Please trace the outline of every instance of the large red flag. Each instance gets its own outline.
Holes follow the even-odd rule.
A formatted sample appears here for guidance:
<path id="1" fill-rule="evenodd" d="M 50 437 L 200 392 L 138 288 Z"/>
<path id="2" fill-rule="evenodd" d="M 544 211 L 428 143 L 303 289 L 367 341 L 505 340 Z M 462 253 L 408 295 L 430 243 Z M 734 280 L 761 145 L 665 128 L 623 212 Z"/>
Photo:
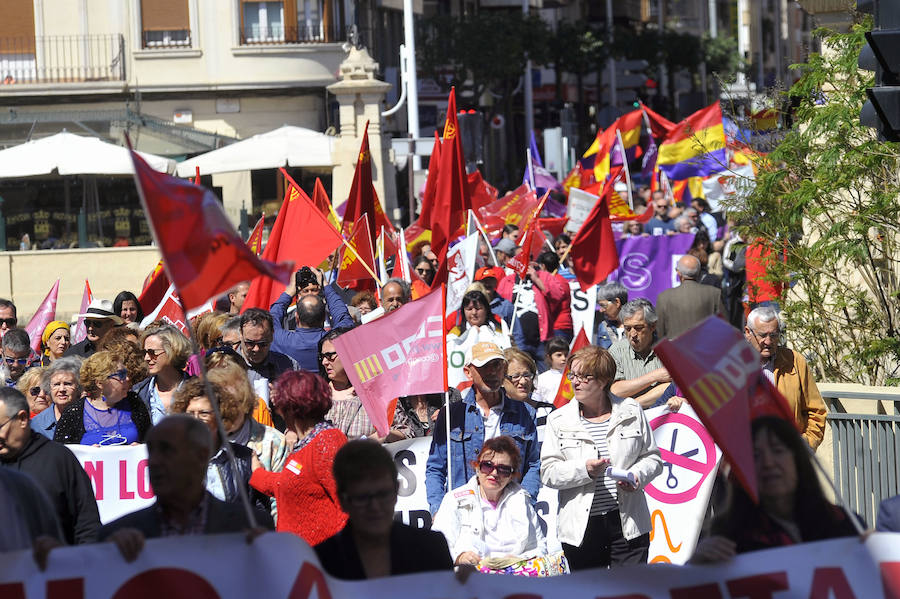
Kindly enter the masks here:
<path id="1" fill-rule="evenodd" d="M 471 204 L 471 208 L 476 211 L 482 207 L 488 205 L 496 200 L 499 195 L 498 190 L 493 186 L 485 181 L 480 171 L 476 169 L 475 171 L 467 175 L 467 182 Z"/>
<path id="2" fill-rule="evenodd" d="M 42 335 L 47 325 L 55 319 L 59 288 L 59 279 L 56 281 L 25 328 L 29 336 L 32 349 L 40 355 L 41 350 Z"/>
<path id="3" fill-rule="evenodd" d="M 759 356 L 738 331 L 719 318 L 711 316 L 675 339 L 661 341 L 653 348 L 680 389 L 684 393 L 700 419 L 729 460 L 738 479 L 750 496 L 757 500 L 757 490 L 750 422 L 755 417 L 773 414 L 796 424 L 792 413 L 785 400 L 762 373 Z"/>
<path id="4" fill-rule="evenodd" d="M 505 224 L 514 224 L 524 231 L 528 224 L 526 215 L 530 215 L 539 201 L 535 191 L 529 189 L 527 185 L 522 185 L 490 203 L 479 208 L 477 212 L 486 233 L 492 237 L 499 235 Z"/>
<path id="5" fill-rule="evenodd" d="M 369 228 L 368 214 L 363 214 L 354 226 L 352 235 L 348 240 L 344 250 L 337 277 L 338 284 L 362 280 L 374 279 L 375 263 L 373 247 L 370 241 L 371 237 Z"/>
<path id="6" fill-rule="evenodd" d="M 559 408 L 570 402 L 574 397 L 574 391 L 572 387 L 571 382 L 568 378 L 569 370 L 568 365 L 564 369 L 562 378 L 553 403 L 556 408 Z M 570 354 L 578 350 L 588 346 L 590 342 L 584 328 L 582 326 L 571 347 Z"/>
<path id="7" fill-rule="evenodd" d="M 441 139 L 437 129 L 434 134 L 435 139 L 431 155 L 429 159 L 428 172 L 418 220 L 424 227 L 430 230 L 435 197 L 441 152 Z"/>
<path id="8" fill-rule="evenodd" d="M 388 417 L 389 407 L 395 398 L 416 394 L 446 392 L 446 347 L 442 317 L 444 302 L 444 288 L 432 291 L 420 299 L 406 304 L 393 312 L 344 334 L 333 341 L 350 380 L 379 435 L 387 435 L 391 423 Z"/>
<path id="9" fill-rule="evenodd" d="M 465 162 L 459 129 L 454 88 L 450 92 L 441 148 L 433 209 L 430 227 L 432 234 L 432 249 L 442 263 L 446 258 L 447 251 L 454 234 L 464 225 L 467 212 L 471 205 Z M 435 279 L 436 283 L 441 272 L 446 270 L 442 267 Z"/>
<path id="10" fill-rule="evenodd" d="M 212 192 L 189 182 L 153 170 L 136 152 L 132 151 L 136 182 L 144 209 L 156 242 L 161 251 L 169 278 L 178 290 L 183 306 L 187 309 L 199 307 L 209 299 L 225 292 L 241 281 L 249 280 L 261 275 L 286 283 L 291 275 L 293 264 L 276 264 L 262 260 L 252 253 L 226 216 L 220 202 Z"/>
<path id="11" fill-rule="evenodd" d="M 618 254 L 613 236 L 607 202 L 616 177 L 611 177 L 607 182 L 601 195 L 572 241 L 570 252 L 573 262 L 573 271 L 583 291 L 605 279 L 619 265 Z"/>
<path id="12" fill-rule="evenodd" d="M 255 255 L 259 256 L 262 250 L 264 227 L 265 217 L 265 213 L 262 213 L 260 218 L 248 237 L 247 244 L 250 249 Z"/>
<path id="13" fill-rule="evenodd" d="M 269 236 L 262 258 L 273 261 L 282 261 L 289 260 L 299 265 L 318 265 L 343 242 L 340 234 L 314 205 L 308 196 L 284 171 L 286 185 L 285 198 Z M 265 277 L 259 277 L 253 280 L 242 310 L 255 307 L 267 310 L 284 289 Z"/>
<path id="14" fill-rule="evenodd" d="M 355 172 L 345 209 L 341 230 L 344 236 L 348 238 L 353 234 L 353 227 L 359 220 L 363 214 L 369 214 L 371 228 L 369 232 L 370 238 L 370 245 L 374 248 L 375 240 L 375 232 L 384 227 L 388 232 L 393 233 L 395 229 L 385 215 L 372 183 L 371 157 L 368 138 L 368 123 L 367 121 L 362 141 Z"/>

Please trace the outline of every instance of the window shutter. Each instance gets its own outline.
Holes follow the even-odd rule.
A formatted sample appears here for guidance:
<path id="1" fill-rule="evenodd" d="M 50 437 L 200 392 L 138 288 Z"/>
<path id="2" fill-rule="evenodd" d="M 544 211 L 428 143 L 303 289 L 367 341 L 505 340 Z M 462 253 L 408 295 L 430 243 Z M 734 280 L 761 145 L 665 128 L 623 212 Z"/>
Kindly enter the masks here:
<path id="1" fill-rule="evenodd" d="M 141 0 L 141 23 L 143 31 L 173 31 L 190 30 L 190 25 L 188 5 L 188 0 Z"/>
<path id="2" fill-rule="evenodd" d="M 34 54 L 35 48 L 34 9 L 32 0 L 4 0 L 0 22 L 0 54 Z"/>

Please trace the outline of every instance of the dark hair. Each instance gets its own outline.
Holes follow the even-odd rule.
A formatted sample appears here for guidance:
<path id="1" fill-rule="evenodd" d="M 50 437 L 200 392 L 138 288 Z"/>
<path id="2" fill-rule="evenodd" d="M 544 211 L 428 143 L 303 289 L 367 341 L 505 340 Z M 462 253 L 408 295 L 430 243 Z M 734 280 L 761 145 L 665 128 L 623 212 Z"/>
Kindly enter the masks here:
<path id="1" fill-rule="evenodd" d="M 827 500 L 822 490 L 811 460 L 809 447 L 791 422 L 772 416 L 764 416 L 752 420 L 752 439 L 755 443 L 758 434 L 769 432 L 787 447 L 793 456 L 797 474 L 797 486 L 794 496 L 794 516 L 803 542 L 835 537 L 835 529 L 848 528 L 848 534 L 852 534 L 852 525 L 835 506 Z M 730 484 L 731 506 L 712 522 L 713 534 L 721 534 L 732 539 L 738 538 L 743 530 L 758 518 L 762 508 L 754 502 L 739 483 L 732 477 Z"/>
<path id="2" fill-rule="evenodd" d="M 249 324 L 256 326 L 263 326 L 265 323 L 268 327 L 270 332 L 274 332 L 273 318 L 268 311 L 258 308 L 249 308 L 240 316 L 240 330 L 241 334 L 245 325 Z"/>
<path id="3" fill-rule="evenodd" d="M 387 475 L 394 481 L 395 486 L 399 485 L 397 467 L 391 454 L 378 442 L 368 439 L 362 439 L 349 441 L 339 449 L 335 455 L 333 463 L 333 474 L 338 494 L 345 493 L 350 485 L 356 482 L 380 475 Z"/>
<path id="4" fill-rule="evenodd" d="M 324 342 L 329 341 L 333 342 L 338 337 L 353 329 L 350 327 L 335 327 L 327 332 L 319 341 L 317 347 L 317 358 L 319 370 L 319 374 L 326 380 L 329 380 L 323 366 L 321 358 L 322 354 L 322 349 Z"/>
<path id="5" fill-rule="evenodd" d="M 326 314 L 326 306 L 324 301 L 319 295 L 307 295 L 300 298 L 296 306 L 296 313 L 298 322 L 308 327 L 320 327 L 324 325 Z"/>
<path id="6" fill-rule="evenodd" d="M 273 408 L 287 420 L 287 415 L 297 419 L 307 419 L 317 421 L 321 421 L 332 406 L 331 391 L 325 379 L 319 375 L 305 370 L 285 371 L 275 382 L 275 389 L 276 393 L 273 399 Z"/>
<path id="7" fill-rule="evenodd" d="M 433 271 L 433 266 L 430 261 L 424 255 L 420 255 L 413 259 L 412 264 L 414 270 L 419 264 L 423 263 L 427 264 Z"/>
<path id="8" fill-rule="evenodd" d="M 502 230 L 502 234 L 508 234 L 519 230 L 519 227 L 514 224 L 508 223 L 504 225 Z"/>
<path id="9" fill-rule="evenodd" d="M 116 316 L 120 316 L 123 303 L 130 300 L 135 303 L 137 310 L 137 317 L 136 322 L 140 323 L 145 316 L 141 305 L 137 297 L 131 291 L 121 291 L 115 298 L 113 304 L 113 311 Z"/>
<path id="10" fill-rule="evenodd" d="M 562 233 L 556 237 L 554 241 L 554 245 L 556 241 L 562 241 L 568 245 L 572 244 L 571 243 L 571 239 L 569 235 L 564 233 Z"/>
<path id="11" fill-rule="evenodd" d="M 549 272 L 555 272 L 559 267 L 559 258 L 555 251 L 548 250 L 541 253 L 538 257 L 536 261 L 544 267 Z"/>
<path id="12" fill-rule="evenodd" d="M 487 298 L 484 293 L 476 289 L 473 289 L 465 293 L 461 301 L 459 312 L 461 321 L 459 327 L 461 332 L 465 331 L 468 326 L 468 324 L 465 318 L 464 310 L 471 305 L 477 303 L 483 305 L 486 311 L 486 320 L 485 324 L 494 324 L 494 317 L 491 308 L 490 302 Z"/>
<path id="13" fill-rule="evenodd" d="M 511 466 L 514 472 L 513 477 L 518 477 L 522 474 L 519 471 L 521 464 L 521 453 L 517 444 L 512 438 L 506 435 L 501 435 L 487 440 L 483 445 L 477 456 L 476 460 L 471 463 L 472 467 L 477 471 L 478 465 L 489 452 L 492 456 L 497 453 L 502 453 L 510 456 L 511 462 Z"/>
<path id="14" fill-rule="evenodd" d="M 17 310 L 15 304 L 11 301 L 7 299 L 0 298 L 0 309 L 9 308 L 13 311 L 13 316 L 17 318 Z"/>
<path id="15" fill-rule="evenodd" d="M 570 347 L 568 342 L 563 337 L 554 337 L 546 342 L 545 349 L 545 357 L 550 358 L 554 352 L 562 352 L 568 355 Z"/>

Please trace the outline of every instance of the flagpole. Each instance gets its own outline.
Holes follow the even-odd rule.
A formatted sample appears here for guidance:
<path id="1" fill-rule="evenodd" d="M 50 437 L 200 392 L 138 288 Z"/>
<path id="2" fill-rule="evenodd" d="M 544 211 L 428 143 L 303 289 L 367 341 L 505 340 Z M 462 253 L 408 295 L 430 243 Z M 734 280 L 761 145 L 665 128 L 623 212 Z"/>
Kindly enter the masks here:
<path id="1" fill-rule="evenodd" d="M 372 269 L 351 245 L 342 236 L 342 242 L 344 246 L 351 251 L 356 258 L 358 259 L 365 269 L 373 278 L 375 280 L 379 287 L 383 286 L 382 282 Z"/>
<path id="2" fill-rule="evenodd" d="M 628 203 L 633 212 L 633 200 L 632 189 L 627 157 L 624 146 L 624 143 L 619 129 L 616 129 L 616 134 L 619 145 L 626 181 Z"/>
<path id="3" fill-rule="evenodd" d="M 529 178 L 529 182 L 531 190 L 536 190 L 535 182 L 534 178 L 533 165 L 531 151 L 530 147 L 527 147 L 526 150 L 528 168 Z"/>
<path id="4" fill-rule="evenodd" d="M 447 467 L 447 491 L 452 490 L 451 438 L 450 412 L 449 393 L 447 343 L 446 337 L 447 333 L 446 327 L 442 325 L 443 363 L 443 382 L 445 405 L 445 424 Z M 442 312 L 446 312 L 446 285 L 441 283 L 442 303 Z"/>

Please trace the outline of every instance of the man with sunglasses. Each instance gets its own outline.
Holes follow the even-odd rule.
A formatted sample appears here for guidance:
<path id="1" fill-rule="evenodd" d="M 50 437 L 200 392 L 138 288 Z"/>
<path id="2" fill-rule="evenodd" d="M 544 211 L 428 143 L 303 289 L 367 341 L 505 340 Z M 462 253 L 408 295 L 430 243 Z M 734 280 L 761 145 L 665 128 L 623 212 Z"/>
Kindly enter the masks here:
<path id="1" fill-rule="evenodd" d="M 472 463 L 477 457 L 485 441 L 504 434 L 515 439 L 522 457 L 522 486 L 535 502 L 540 486 L 540 446 L 535 425 L 535 414 L 533 408 L 523 402 L 510 400 L 503 387 L 508 364 L 502 350 L 493 342 L 483 341 L 474 344 L 467 352 L 464 371 L 472 386 L 461 402 L 450 403 L 450 443 L 447 442 L 446 408 L 441 411 L 436 423 L 426 467 L 426 490 L 431 513 L 436 513 L 446 492 L 464 485 L 474 474 Z M 452 480 L 448 481 L 447 460 L 450 459 Z"/>
<path id="2" fill-rule="evenodd" d="M 39 361 L 38 356 L 33 356 L 28 333 L 22 329 L 13 329 L 5 334 L 2 338 L 2 350 L 5 368 L 8 372 L 6 383 L 8 387 L 14 387 L 25 371 Z"/>
<path id="3" fill-rule="evenodd" d="M 27 400 L 19 390 L 8 388 L 0 388 L 0 467 L 16 470 L 29 475 L 48 496 L 61 524 L 64 540 L 69 544 L 95 543 L 100 525 L 99 514 L 90 479 L 74 455 L 63 445 L 52 441 L 31 429 Z"/>
<path id="4" fill-rule="evenodd" d="M 269 312 L 258 308 L 252 308 L 245 311 L 240 317 L 241 351 L 249 367 L 248 378 L 257 396 L 264 399 L 272 411 L 273 421 L 277 430 L 284 432 L 285 424 L 281 417 L 273 410 L 269 397 L 269 384 L 274 382 L 285 371 L 301 368 L 293 358 L 285 354 L 271 349 L 273 340 L 273 319 Z"/>
<path id="5" fill-rule="evenodd" d="M 780 346 L 782 327 L 779 314 L 772 306 L 757 307 L 749 313 L 744 332 L 747 340 L 760 356 L 763 372 L 785 398 L 792 409 L 803 438 L 814 451 L 823 441 L 826 417 L 826 407 L 807 363 L 801 354 L 785 347 Z"/>
<path id="6" fill-rule="evenodd" d="M 17 328 L 17 310 L 15 304 L 9 300 L 0 297 L 0 337 L 4 336 L 8 331 Z"/>
<path id="7" fill-rule="evenodd" d="M 85 313 L 75 315 L 75 318 L 82 318 L 86 329 L 86 338 L 80 342 L 73 345 L 65 352 L 64 356 L 79 356 L 85 359 L 97 352 L 97 344 L 104 334 L 113 328 L 124 324 L 124 320 L 114 312 L 112 301 L 108 300 L 96 299 L 91 302 Z"/>

